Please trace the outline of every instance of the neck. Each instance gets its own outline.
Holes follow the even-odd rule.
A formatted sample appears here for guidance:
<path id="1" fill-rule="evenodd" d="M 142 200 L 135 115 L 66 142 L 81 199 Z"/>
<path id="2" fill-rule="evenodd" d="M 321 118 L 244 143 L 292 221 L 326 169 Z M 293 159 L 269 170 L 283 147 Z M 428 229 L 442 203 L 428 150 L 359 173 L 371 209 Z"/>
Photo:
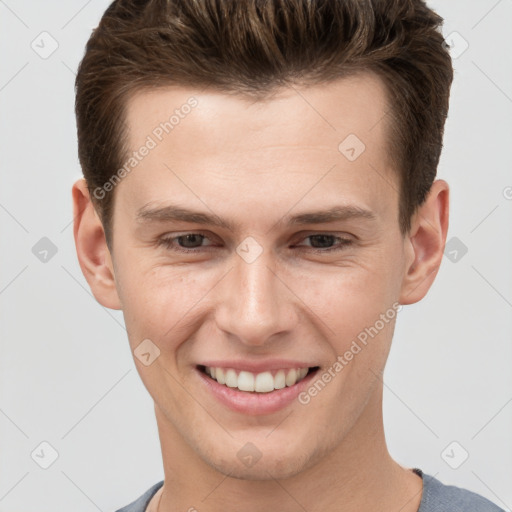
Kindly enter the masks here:
<path id="1" fill-rule="evenodd" d="M 386 447 L 382 417 L 382 385 L 377 387 L 361 414 L 341 443 L 319 462 L 289 478 L 278 480 L 270 478 L 266 480 L 241 480 L 222 474 L 203 461 L 189 446 L 159 409 L 155 408 L 162 450 L 165 477 L 160 499 L 159 512 L 179 512 L 196 510 L 202 512 L 236 512 L 242 509 L 246 512 L 259 512 L 266 508 L 283 512 L 331 512 L 392 511 L 417 512 L 421 500 L 422 480 L 410 470 L 402 467 L 391 458 Z"/>

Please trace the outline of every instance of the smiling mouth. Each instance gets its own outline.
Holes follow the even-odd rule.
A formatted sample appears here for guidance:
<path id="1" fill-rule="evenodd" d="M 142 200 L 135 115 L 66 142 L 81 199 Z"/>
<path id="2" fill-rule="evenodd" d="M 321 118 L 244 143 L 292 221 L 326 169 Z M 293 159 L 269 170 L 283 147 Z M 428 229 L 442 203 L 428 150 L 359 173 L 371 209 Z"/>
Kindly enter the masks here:
<path id="1" fill-rule="evenodd" d="M 224 368 L 199 365 L 198 369 L 219 384 L 231 388 L 235 388 L 240 391 L 256 393 L 267 393 L 295 385 L 306 377 L 319 369 L 318 366 L 306 368 L 299 368 L 272 370 L 257 373 L 236 370 L 232 368 Z"/>

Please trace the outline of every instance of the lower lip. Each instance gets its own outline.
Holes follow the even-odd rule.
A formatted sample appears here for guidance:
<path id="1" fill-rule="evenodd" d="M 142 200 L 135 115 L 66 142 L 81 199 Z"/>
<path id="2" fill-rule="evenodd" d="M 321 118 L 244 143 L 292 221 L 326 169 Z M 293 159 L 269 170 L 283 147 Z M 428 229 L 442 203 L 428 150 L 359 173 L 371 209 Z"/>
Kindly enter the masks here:
<path id="1" fill-rule="evenodd" d="M 200 370 L 196 368 L 197 373 L 206 387 L 217 399 L 220 402 L 232 410 L 248 415 L 260 415 L 273 413 L 285 408 L 293 402 L 297 397 L 309 384 L 318 370 L 311 372 L 304 378 L 292 386 L 266 393 L 248 392 L 241 391 L 236 388 L 231 388 L 220 384 Z"/>

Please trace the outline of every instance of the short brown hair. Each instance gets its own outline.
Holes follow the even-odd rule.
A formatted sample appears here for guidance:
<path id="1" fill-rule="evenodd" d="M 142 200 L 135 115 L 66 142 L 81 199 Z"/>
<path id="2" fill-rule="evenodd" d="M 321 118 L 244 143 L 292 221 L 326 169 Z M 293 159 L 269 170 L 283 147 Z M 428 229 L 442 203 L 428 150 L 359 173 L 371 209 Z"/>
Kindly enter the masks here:
<path id="1" fill-rule="evenodd" d="M 209 86 L 220 91 L 262 98 L 278 88 L 290 84 L 316 85 L 362 71 L 374 71 L 385 83 L 390 105 L 389 153 L 398 173 L 400 186 L 399 222 L 402 235 L 409 231 L 412 216 L 425 199 L 435 178 L 442 147 L 443 134 L 453 76 L 452 62 L 440 31 L 442 19 L 420 0 L 117 0 L 109 6 L 89 40 L 76 77 L 76 110 L 79 159 L 90 191 L 103 186 L 123 164 L 127 153 L 124 114 L 127 101 L 133 93 L 142 89 L 170 85 L 193 86 Z M 114 190 L 100 199 L 91 196 L 102 221 L 109 246 L 112 241 L 111 230 Z"/>

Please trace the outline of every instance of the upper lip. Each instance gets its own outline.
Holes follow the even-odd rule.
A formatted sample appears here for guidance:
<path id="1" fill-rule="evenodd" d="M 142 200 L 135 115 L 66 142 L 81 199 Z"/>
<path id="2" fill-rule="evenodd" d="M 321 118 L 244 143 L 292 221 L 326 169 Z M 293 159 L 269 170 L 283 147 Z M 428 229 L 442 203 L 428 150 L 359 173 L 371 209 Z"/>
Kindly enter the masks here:
<path id="1" fill-rule="evenodd" d="M 294 360 L 276 359 L 257 361 L 237 360 L 228 360 L 206 361 L 199 364 L 199 366 L 222 368 L 230 368 L 241 371 L 247 371 L 253 373 L 261 373 L 270 370 L 290 369 L 307 368 L 315 367 L 317 365 Z"/>

